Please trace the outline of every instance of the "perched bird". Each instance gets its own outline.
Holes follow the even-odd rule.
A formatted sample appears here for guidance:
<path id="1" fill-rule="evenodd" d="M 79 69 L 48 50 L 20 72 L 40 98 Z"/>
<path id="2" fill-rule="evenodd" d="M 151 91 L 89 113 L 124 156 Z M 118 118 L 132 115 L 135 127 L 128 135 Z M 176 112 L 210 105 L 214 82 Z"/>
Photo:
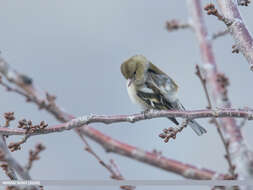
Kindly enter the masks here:
<path id="1" fill-rule="evenodd" d="M 138 104 L 145 110 L 153 109 L 162 110 L 186 110 L 180 102 L 177 96 L 178 87 L 176 83 L 166 74 L 149 61 L 142 55 L 135 55 L 127 60 L 121 64 L 121 72 L 127 80 L 127 90 L 130 98 L 134 103 Z M 196 121 L 190 119 L 189 124 L 194 131 L 195 131 L 197 135 L 201 135 L 207 132 L 204 128 L 199 125 Z M 174 118 L 168 118 L 172 121 L 177 125 L 179 125 L 178 121 Z"/>

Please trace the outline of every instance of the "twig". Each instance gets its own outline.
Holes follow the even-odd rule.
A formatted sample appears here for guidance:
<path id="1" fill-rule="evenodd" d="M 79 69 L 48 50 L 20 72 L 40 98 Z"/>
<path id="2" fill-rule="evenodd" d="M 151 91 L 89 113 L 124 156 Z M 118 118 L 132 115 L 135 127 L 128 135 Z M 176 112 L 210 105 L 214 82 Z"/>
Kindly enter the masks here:
<path id="1" fill-rule="evenodd" d="M 11 152 L 13 152 L 17 150 L 20 150 L 21 149 L 21 145 L 25 143 L 30 136 L 31 135 L 25 135 L 24 138 L 23 137 L 20 141 L 16 142 L 12 142 L 8 145 L 8 149 L 9 148 Z"/>
<path id="2" fill-rule="evenodd" d="M 39 160 L 40 159 L 39 155 L 41 152 L 41 151 L 45 150 L 45 146 L 40 143 L 38 144 L 37 144 L 34 151 L 32 150 L 29 151 L 29 156 L 28 163 L 25 168 L 29 171 L 32 167 L 33 163 L 35 160 Z"/>
<path id="3" fill-rule="evenodd" d="M 111 173 L 111 178 L 118 179 L 122 180 L 123 179 L 122 177 L 117 175 L 116 173 L 109 164 L 107 164 L 95 153 L 85 138 L 79 133 L 80 137 L 84 143 L 85 145 L 85 150 L 91 154 L 93 156 L 94 156 L 99 163 L 100 164 L 105 168 Z"/>
<path id="4" fill-rule="evenodd" d="M 31 180 L 31 178 L 28 172 L 14 159 L 8 149 L 3 137 L 1 137 L 0 140 L 0 148 L 2 151 L 4 155 L 4 159 L 7 163 L 9 167 L 13 168 L 19 175 L 22 179 L 27 180 Z"/>
<path id="5" fill-rule="evenodd" d="M 207 82 L 206 80 L 202 75 L 200 69 L 198 65 L 196 65 L 196 74 L 199 78 L 205 93 L 206 98 L 208 103 L 207 109 L 212 109 L 212 105 L 210 97 L 208 91 L 206 83 Z"/>
<path id="6" fill-rule="evenodd" d="M 225 23 L 225 25 L 229 27 L 233 22 L 233 21 L 228 19 L 218 12 L 218 10 L 216 9 L 214 4 L 210 3 L 211 4 L 207 4 L 204 9 L 206 12 L 207 10 L 207 14 L 210 15 L 216 16 L 218 19 Z"/>
<path id="7" fill-rule="evenodd" d="M 11 121 L 15 120 L 14 113 L 15 112 L 6 112 L 5 114 L 4 112 L 5 124 L 3 127 L 9 127 Z"/>
<path id="8" fill-rule="evenodd" d="M 208 33 L 205 24 L 202 12 L 201 0 L 188 0 L 189 9 L 191 17 L 193 21 L 192 24 L 195 30 L 196 36 L 198 40 L 203 63 L 203 67 L 205 71 L 205 77 L 210 90 L 210 95 L 214 101 L 214 105 L 218 107 L 229 108 L 232 106 L 227 96 L 227 92 L 226 88 L 227 82 L 226 78 L 218 72 L 217 67 L 213 53 L 212 49 L 212 45 L 208 39 Z M 253 154 L 248 148 L 243 139 L 240 129 L 236 124 L 235 118 L 220 118 L 221 125 L 226 141 L 229 141 L 229 151 L 231 155 L 231 159 L 233 163 L 236 167 L 236 171 L 239 175 L 240 178 L 252 178 L 253 162 Z M 228 28 L 232 31 L 237 22 L 233 20 L 233 24 Z M 217 1 L 221 4 L 226 4 L 231 0 L 223 1 Z M 228 6 L 223 8 L 225 11 L 228 7 L 230 8 L 232 7 Z M 225 15 L 227 18 L 232 19 L 226 15 Z M 240 31 L 244 33 L 246 31 Z"/>
<path id="9" fill-rule="evenodd" d="M 0 149 L 0 161 L 3 162 L 0 166 L 4 171 L 7 176 L 12 180 L 16 180 L 18 179 L 13 168 L 10 167 L 6 161 L 6 156 L 4 151 Z M 10 122 L 14 120 L 15 120 L 14 113 L 15 112 L 6 112 L 5 114 L 4 112 L 5 123 L 3 127 L 4 128 L 10 127 L 9 126 Z M 6 147 L 6 136 L 2 135 L 0 135 L 1 140 L 2 138 L 2 143 L 4 143 Z"/>
<path id="10" fill-rule="evenodd" d="M 212 36 L 212 40 L 214 40 L 225 35 L 229 33 L 229 30 L 228 29 L 224 29 L 226 30 L 219 31 L 213 34 Z"/>
<path id="11" fill-rule="evenodd" d="M 217 2 L 220 8 L 221 13 L 228 19 L 233 21 L 233 24 L 232 24 L 228 27 L 229 31 L 235 42 L 236 46 L 246 59 L 249 64 L 251 71 L 253 71 L 253 39 L 250 33 L 241 16 L 240 13 L 237 3 L 240 5 L 248 5 L 249 1 L 245 0 L 238 0 L 238 2 L 237 2 L 233 0 L 225 0 L 227 1 L 221 0 L 217 0 Z"/>
<path id="12" fill-rule="evenodd" d="M 180 132 L 185 128 L 187 127 L 189 121 L 186 119 L 182 122 L 181 126 L 177 128 L 173 127 L 167 128 L 163 130 L 163 133 L 159 134 L 159 137 L 163 139 L 164 139 L 165 144 L 166 143 L 168 142 L 170 138 L 176 139 L 176 135 Z"/>
<path id="13" fill-rule="evenodd" d="M 5 138 L 5 136 L 1 134 L 0 137 L 0 160 L 5 162 L 5 163 L 2 167 L 6 173 L 9 178 L 13 180 L 17 180 L 18 179 L 14 171 L 15 170 L 23 180 L 31 180 L 31 178 L 27 170 L 20 165 L 12 156 L 8 149 Z M 10 121 L 12 121 L 15 119 L 14 114 L 13 112 L 8 112 L 4 114 L 5 120 L 6 120 L 5 125 L 3 128 L 5 128 L 9 127 Z M 38 190 L 38 186 L 30 186 L 26 189 L 29 190 Z"/>
<path id="14" fill-rule="evenodd" d="M 170 32 L 180 29 L 184 29 L 189 28 L 191 27 L 189 23 L 184 23 L 178 20 L 172 19 L 174 20 L 167 21 L 166 24 L 166 29 Z"/>
<path id="15" fill-rule="evenodd" d="M 99 163 L 101 165 L 111 174 L 111 178 L 117 180 L 124 180 L 124 177 L 116 170 L 115 172 L 114 170 L 111 166 L 111 165 L 108 164 L 103 161 L 93 150 L 90 145 L 87 141 L 83 136 L 81 133 L 78 133 L 83 142 L 84 142 L 85 146 L 85 150 L 91 154 L 93 156 L 94 156 Z M 132 190 L 136 188 L 135 187 L 129 186 L 123 186 L 120 188 L 128 190 Z"/>
<path id="16" fill-rule="evenodd" d="M 25 119 L 18 121 L 18 128 L 24 129 L 25 134 L 24 138 L 17 142 L 11 142 L 8 146 L 8 147 L 11 151 L 11 152 L 22 149 L 21 148 L 21 145 L 25 143 L 30 136 L 29 133 L 40 132 L 45 129 L 48 125 L 43 121 L 41 121 L 39 125 L 33 125 L 31 120 L 27 121 Z M 6 120 L 5 125 L 3 128 L 7 128 L 9 125 L 10 121 L 15 120 L 14 113 L 15 112 L 8 112 L 4 114 L 5 120 Z M 7 134 L 6 136 L 8 136 Z"/>
<path id="17" fill-rule="evenodd" d="M 229 141 L 226 141 L 223 134 L 221 130 L 221 127 L 217 119 L 213 118 L 212 117 L 211 121 L 216 127 L 219 135 L 225 148 L 226 153 L 225 157 L 228 163 L 229 167 L 229 171 L 230 173 L 234 178 L 235 179 L 237 178 L 237 174 L 235 172 L 235 167 L 232 163 L 231 156 L 229 150 Z M 200 69 L 198 65 L 196 65 L 196 74 L 199 78 L 203 87 L 208 104 L 208 109 L 212 109 L 213 106 L 212 105 L 211 101 L 207 88 L 206 84 L 206 80 L 202 75 Z"/>
<path id="18" fill-rule="evenodd" d="M 124 179 L 120 171 L 118 166 L 113 159 L 110 159 L 110 163 L 111 165 L 114 169 L 117 174 L 117 176 L 118 176 L 123 179 Z M 128 190 L 133 190 L 137 188 L 135 186 L 125 185 L 124 186 L 120 186 L 121 189 Z"/>

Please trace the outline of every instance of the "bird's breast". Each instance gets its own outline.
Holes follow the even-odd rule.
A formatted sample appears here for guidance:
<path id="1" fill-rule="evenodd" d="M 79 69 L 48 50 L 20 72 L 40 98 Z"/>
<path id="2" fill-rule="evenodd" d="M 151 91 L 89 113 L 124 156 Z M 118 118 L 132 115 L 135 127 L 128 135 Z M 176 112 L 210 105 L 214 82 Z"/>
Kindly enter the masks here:
<path id="1" fill-rule="evenodd" d="M 129 81 L 127 81 L 127 88 L 128 94 L 131 100 L 134 104 L 140 105 L 142 109 L 147 109 L 147 107 L 146 103 L 137 96 L 137 91 L 135 85 L 132 83 L 129 87 L 128 83 L 129 85 Z"/>

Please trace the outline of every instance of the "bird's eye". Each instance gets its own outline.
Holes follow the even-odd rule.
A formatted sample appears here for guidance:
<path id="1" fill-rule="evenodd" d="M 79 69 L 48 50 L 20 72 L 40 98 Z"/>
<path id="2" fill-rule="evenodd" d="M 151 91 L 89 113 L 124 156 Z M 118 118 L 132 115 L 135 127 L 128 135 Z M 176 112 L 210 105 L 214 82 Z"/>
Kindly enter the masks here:
<path id="1" fill-rule="evenodd" d="M 134 75 L 136 75 L 136 71 L 135 70 Z"/>

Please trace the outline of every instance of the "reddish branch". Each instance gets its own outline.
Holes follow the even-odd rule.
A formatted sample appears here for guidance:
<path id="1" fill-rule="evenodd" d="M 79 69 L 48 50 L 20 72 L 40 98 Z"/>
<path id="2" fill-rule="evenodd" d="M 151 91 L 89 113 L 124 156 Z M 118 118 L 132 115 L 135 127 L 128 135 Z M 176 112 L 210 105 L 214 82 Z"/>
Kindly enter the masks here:
<path id="1" fill-rule="evenodd" d="M 237 174 L 235 172 L 235 167 L 232 163 L 231 156 L 229 150 L 229 144 L 226 140 L 221 130 L 221 126 L 219 122 L 218 122 L 216 118 L 212 118 L 210 121 L 210 123 L 212 123 L 216 126 L 217 130 L 218 133 L 220 137 L 225 148 L 226 153 L 225 157 L 228 163 L 229 169 L 230 174 L 236 179 L 237 178 Z M 210 109 L 212 109 L 213 108 L 211 100 L 207 87 L 206 80 L 202 75 L 200 69 L 198 65 L 196 65 L 196 74 L 199 78 L 204 89 L 204 90 L 208 104 L 207 108 Z"/>
<path id="2" fill-rule="evenodd" d="M 117 154 L 120 154 L 139 161 L 177 174 L 187 178 L 198 179 L 212 179 L 217 178 L 228 179 L 229 177 L 215 172 L 210 170 L 198 168 L 194 166 L 186 164 L 168 158 L 157 156 L 159 155 L 149 152 L 147 152 L 139 148 L 123 143 L 108 136 L 89 126 L 87 126 L 80 128 L 76 129 L 79 134 L 87 136 L 99 144 L 106 149 Z M 65 112 L 58 106 L 54 103 L 50 104 L 44 99 L 40 97 L 44 97 L 36 90 L 32 81 L 29 77 L 23 77 L 25 76 L 10 68 L 9 64 L 4 60 L 0 57 L 0 72 L 6 77 L 8 81 L 18 86 L 22 91 L 28 98 L 39 106 L 43 103 L 43 108 L 45 109 L 54 116 L 61 122 L 67 122 L 75 117 Z M 16 134 L 20 133 L 18 130 Z M 47 128 L 43 130 L 48 130 Z"/>
<path id="3" fill-rule="evenodd" d="M 210 41 L 208 39 L 208 35 L 203 16 L 202 11 L 201 0 L 188 0 L 190 14 L 192 18 L 192 24 L 195 30 L 196 35 L 198 40 L 202 58 L 203 66 L 205 73 L 205 77 L 207 81 L 207 84 L 210 90 L 210 94 L 214 102 L 214 105 L 218 107 L 229 108 L 232 106 L 227 96 L 227 80 L 223 75 L 218 72 Z M 243 138 L 239 127 L 236 123 L 235 119 L 230 117 L 231 118 L 220 118 L 221 126 L 226 140 L 229 144 L 228 148 L 231 155 L 232 164 L 236 166 L 236 170 L 240 178 L 251 178 L 253 169 L 253 155 L 246 145 Z M 233 1 L 229 0 L 225 1 L 218 1 L 222 8 L 223 15 L 228 19 L 232 19 L 233 23 L 229 27 L 230 32 L 238 38 L 236 41 L 240 48 L 249 59 L 248 60 L 251 65 L 252 55 L 252 41 L 250 36 L 240 17 L 239 13 L 237 9 L 237 5 L 234 5 Z M 240 18 L 239 20 L 235 20 L 235 18 Z M 250 48 L 246 45 L 250 44 Z M 246 38 L 249 40 L 246 43 Z M 245 44 L 247 47 L 245 50 Z M 240 28 L 240 32 L 238 31 Z"/>
<path id="4" fill-rule="evenodd" d="M 250 66 L 250 68 L 253 72 L 253 40 L 251 35 L 248 30 L 248 29 L 243 20 L 241 16 L 239 11 L 238 6 L 235 0 L 217 0 L 218 4 L 222 13 L 218 14 L 222 16 L 220 18 L 218 15 L 219 20 L 222 17 L 225 19 L 222 19 L 229 22 L 224 22 L 227 26 L 230 33 L 234 39 L 236 47 L 237 47 L 242 54 L 243 54 Z M 238 4 L 241 5 L 248 5 L 249 1 L 245 0 L 238 0 Z M 215 6 L 211 4 L 213 7 Z M 217 9 L 216 12 L 218 12 Z M 229 23 L 231 24 L 226 24 Z"/>
<path id="5" fill-rule="evenodd" d="M 158 154 L 152 152 L 148 152 L 136 147 L 129 145 L 123 143 L 108 136 L 102 134 L 102 133 L 95 129 L 90 130 L 88 126 L 82 129 L 82 133 L 83 133 L 94 140 L 102 146 L 107 152 L 111 152 L 125 156 L 156 167 L 160 168 L 167 171 L 175 173 L 182 176 L 186 178 L 199 179 L 231 179 L 229 176 L 216 173 L 207 169 L 202 168 L 198 168 L 194 166 L 189 164 L 185 164 L 181 162 L 167 158 Z"/>

